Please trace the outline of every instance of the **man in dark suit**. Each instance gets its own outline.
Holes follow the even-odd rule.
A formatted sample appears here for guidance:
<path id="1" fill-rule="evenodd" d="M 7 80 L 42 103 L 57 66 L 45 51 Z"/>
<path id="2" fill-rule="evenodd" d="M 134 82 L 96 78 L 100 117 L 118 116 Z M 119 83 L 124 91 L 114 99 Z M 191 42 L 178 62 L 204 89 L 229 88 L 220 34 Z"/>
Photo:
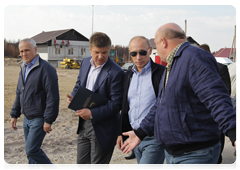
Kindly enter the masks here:
<path id="1" fill-rule="evenodd" d="M 86 108 L 76 111 L 76 115 L 79 116 L 79 123 L 77 133 L 78 133 L 77 156 L 77 164 L 107 164 L 110 162 L 116 141 L 119 129 L 119 121 L 122 97 L 122 80 L 124 73 L 122 69 L 108 56 L 111 45 L 111 41 L 109 37 L 105 34 L 100 32 L 96 32 L 91 36 L 90 41 L 90 50 L 92 57 L 84 58 L 81 64 L 79 73 L 76 84 L 71 94 L 71 96 L 67 95 L 68 99 L 68 103 L 70 103 L 77 90 L 79 86 L 82 86 L 109 99 L 107 104 L 97 108 L 91 109 Z"/>

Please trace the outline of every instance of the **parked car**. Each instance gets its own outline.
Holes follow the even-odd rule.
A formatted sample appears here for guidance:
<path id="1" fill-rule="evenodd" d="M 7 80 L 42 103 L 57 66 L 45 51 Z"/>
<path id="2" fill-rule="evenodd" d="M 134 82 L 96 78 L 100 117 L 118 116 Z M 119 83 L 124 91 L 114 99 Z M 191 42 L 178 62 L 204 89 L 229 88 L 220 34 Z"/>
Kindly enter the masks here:
<path id="1" fill-rule="evenodd" d="M 135 63 L 125 63 L 121 68 L 125 71 L 123 72 L 127 72 L 129 70 L 129 66 L 130 67 Z"/>

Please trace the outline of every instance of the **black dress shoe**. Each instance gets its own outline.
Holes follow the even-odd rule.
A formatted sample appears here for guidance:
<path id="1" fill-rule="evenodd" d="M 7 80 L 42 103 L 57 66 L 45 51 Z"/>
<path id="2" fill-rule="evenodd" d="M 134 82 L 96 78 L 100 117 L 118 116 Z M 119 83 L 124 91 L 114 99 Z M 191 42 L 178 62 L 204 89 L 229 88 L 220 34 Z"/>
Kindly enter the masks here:
<path id="1" fill-rule="evenodd" d="M 126 157 L 123 157 L 128 160 L 133 159 L 135 158 L 135 154 L 133 150 L 131 154 L 132 155 L 130 155 Z"/>

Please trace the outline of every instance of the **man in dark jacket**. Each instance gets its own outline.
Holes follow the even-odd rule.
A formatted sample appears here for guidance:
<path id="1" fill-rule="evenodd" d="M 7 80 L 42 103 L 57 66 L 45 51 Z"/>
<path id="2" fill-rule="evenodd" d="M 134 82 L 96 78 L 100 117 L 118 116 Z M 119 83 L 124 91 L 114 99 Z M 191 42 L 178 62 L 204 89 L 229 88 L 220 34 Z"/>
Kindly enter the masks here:
<path id="1" fill-rule="evenodd" d="M 148 39 L 142 36 L 136 36 L 131 39 L 129 45 L 129 49 L 130 55 L 134 63 L 133 67 L 126 73 L 123 80 L 124 84 L 123 99 L 121 117 L 121 132 L 130 131 L 128 130 L 136 129 L 140 127 L 140 123 L 144 118 L 149 111 L 151 107 L 155 102 L 158 94 L 159 84 L 163 73 L 166 67 L 155 63 L 150 59 L 150 54 L 153 52 Z M 154 136 L 149 137 L 145 137 L 142 141 L 134 150 L 137 160 L 138 164 L 162 164 L 165 158 L 163 145 L 157 142 Z M 120 134 L 117 141 L 117 145 L 120 150 L 123 143 L 123 139 Z"/>
<path id="2" fill-rule="evenodd" d="M 223 64 L 218 62 L 219 69 L 219 73 L 221 78 L 225 85 L 229 93 L 230 96 L 231 94 L 231 82 L 229 73 L 228 68 L 227 66 Z M 205 44 L 201 44 L 199 47 L 211 53 L 211 51 L 209 45 Z"/>
<path id="3" fill-rule="evenodd" d="M 220 77 L 217 63 L 215 59 L 210 53 L 199 48 L 191 45 L 186 40 L 185 34 L 177 24 L 173 23 L 169 23 L 160 27 L 155 34 L 155 41 L 158 53 L 163 61 L 167 61 L 168 65 L 163 78 L 161 79 L 159 93 L 157 100 L 145 118 L 140 124 L 140 128 L 123 134 L 131 137 L 122 147 L 123 152 L 129 152 L 147 135 L 155 135 L 156 139 L 164 145 L 165 151 L 166 162 L 170 164 L 210 164 L 217 163 L 219 157 L 221 144 L 220 137 L 221 131 L 230 138 L 232 143 L 236 148 L 236 111 L 233 109 L 230 97 L 224 84 Z"/>
<path id="4" fill-rule="evenodd" d="M 228 68 L 227 66 L 223 64 L 218 62 L 219 70 L 219 74 L 227 89 L 229 93 L 230 96 L 231 94 L 231 82 L 229 74 Z M 222 132 L 221 134 L 221 153 L 222 153 L 222 152 L 224 148 L 225 140 L 225 136 Z M 211 53 L 209 45 L 205 44 L 203 44 L 199 46 L 201 48 Z M 220 153 L 219 161 L 218 159 L 218 163 L 219 165 L 222 161 L 222 154 L 221 155 Z"/>
<path id="5" fill-rule="evenodd" d="M 105 97 L 110 100 L 106 104 L 99 107 L 90 109 L 86 108 L 81 109 L 76 111 L 76 115 L 79 116 L 79 123 L 77 133 L 78 133 L 77 156 L 77 164 L 107 164 L 110 162 L 114 148 L 115 147 L 119 129 L 119 121 L 122 98 L 122 80 L 124 73 L 120 66 L 118 65 L 108 56 L 111 45 L 111 40 L 106 33 L 96 32 L 90 38 L 90 51 L 93 56 L 83 59 L 81 64 L 77 81 L 71 95 L 67 95 L 67 102 L 70 103 L 78 90 L 79 86 L 85 87 L 90 90 Z"/>
<path id="6" fill-rule="evenodd" d="M 30 164 L 51 164 L 51 162 L 44 152 L 40 149 L 43 140 L 46 134 L 52 132 L 51 125 L 56 119 L 58 115 L 59 107 L 59 98 L 58 83 L 58 79 L 55 68 L 53 67 L 46 61 L 41 59 L 37 53 L 37 49 L 35 41 L 32 39 L 25 39 L 20 42 L 19 47 L 20 54 L 24 61 L 24 62 L 21 66 L 18 83 L 16 91 L 16 98 L 12 109 L 10 114 L 12 118 L 11 119 L 11 124 L 13 129 L 17 130 L 16 124 L 17 122 L 17 118 L 22 114 L 24 114 L 24 119 L 23 123 L 24 133 L 26 144 L 26 148 L 25 148 L 29 163 Z"/>

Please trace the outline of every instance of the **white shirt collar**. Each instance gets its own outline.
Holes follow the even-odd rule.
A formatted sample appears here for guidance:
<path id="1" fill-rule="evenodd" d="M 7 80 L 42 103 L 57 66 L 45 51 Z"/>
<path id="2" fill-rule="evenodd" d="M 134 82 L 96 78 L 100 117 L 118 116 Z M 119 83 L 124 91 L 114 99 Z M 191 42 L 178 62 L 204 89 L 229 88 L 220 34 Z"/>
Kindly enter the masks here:
<path id="1" fill-rule="evenodd" d="M 102 68 L 106 63 L 106 62 L 103 64 L 96 67 L 95 66 L 93 59 L 91 57 L 90 63 L 92 67 L 97 68 Z"/>

